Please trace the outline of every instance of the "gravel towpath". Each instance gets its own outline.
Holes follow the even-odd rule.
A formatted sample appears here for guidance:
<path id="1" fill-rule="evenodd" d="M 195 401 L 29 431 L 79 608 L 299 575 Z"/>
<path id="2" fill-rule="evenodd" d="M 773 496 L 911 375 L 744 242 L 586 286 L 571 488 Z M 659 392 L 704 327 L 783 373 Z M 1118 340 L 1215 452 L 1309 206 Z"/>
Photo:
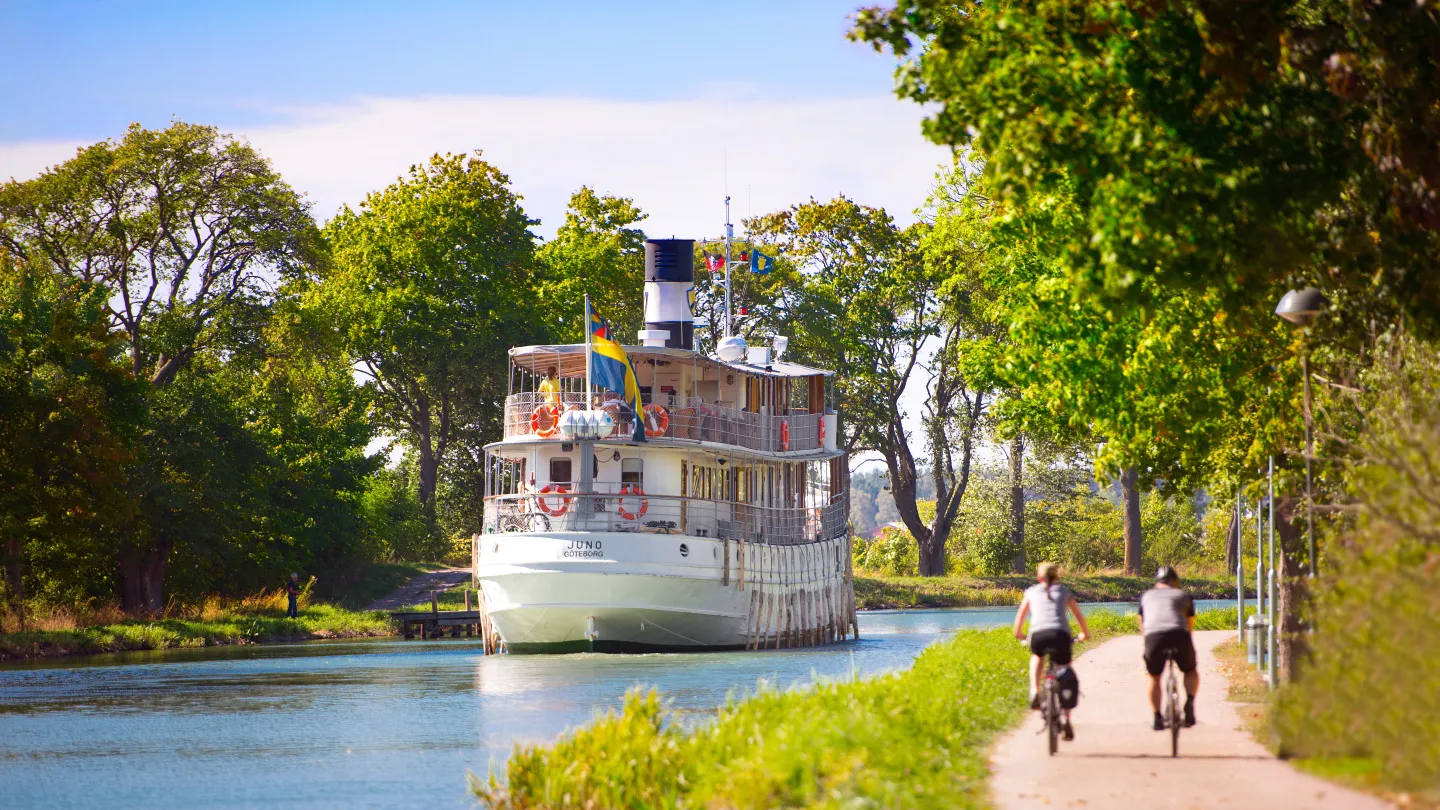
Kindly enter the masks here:
<path id="1" fill-rule="evenodd" d="M 471 574 L 469 569 L 461 568 L 451 568 L 417 575 L 399 588 L 382 598 L 370 604 L 367 609 L 371 611 L 387 611 L 396 610 L 428 601 L 432 591 L 443 591 L 469 581 Z"/>
<path id="2" fill-rule="evenodd" d="M 1082 808 L 1086 810 L 1151 810 L 1204 808 L 1285 810 L 1380 810 L 1392 806 L 1382 800 L 1342 788 L 1300 772 L 1274 757 L 1245 730 L 1232 705 L 1224 698 L 1229 684 L 1218 670 L 1213 648 L 1234 631 L 1208 631 L 1195 634 L 1201 680 L 1197 701 L 1197 726 L 1181 732 L 1179 759 L 1171 759 L 1168 733 L 1152 731 L 1139 635 L 1112 639 L 1076 659 L 1082 697 L 1073 717 L 1077 740 L 1062 744 L 1058 756 L 1048 756 L 1037 712 L 999 742 L 991 758 L 995 804 L 1007 810 Z"/>

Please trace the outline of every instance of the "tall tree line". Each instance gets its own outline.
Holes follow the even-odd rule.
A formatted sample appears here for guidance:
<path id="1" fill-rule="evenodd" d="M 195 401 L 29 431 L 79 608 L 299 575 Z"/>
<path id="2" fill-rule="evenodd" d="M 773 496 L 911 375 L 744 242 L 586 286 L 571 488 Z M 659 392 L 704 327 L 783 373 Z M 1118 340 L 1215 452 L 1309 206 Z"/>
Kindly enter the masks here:
<path id="1" fill-rule="evenodd" d="M 0 185 L 0 406 L 3 416 L 0 528 L 7 601 L 113 599 L 133 614 L 154 614 L 172 600 L 261 588 L 300 568 L 334 580 L 368 561 L 443 557 L 451 535 L 467 534 L 479 524 L 480 447 L 498 436 L 510 344 L 559 338 L 575 327 L 581 288 L 614 305 L 616 321 L 638 321 L 641 253 L 633 203 L 581 189 L 556 239 L 541 247 L 507 177 L 477 155 L 435 157 L 320 227 L 303 200 L 252 146 L 210 127 L 178 122 L 161 131 L 132 126 L 121 138 L 96 144 L 34 178 Z M 399 442 L 406 456 L 393 470 L 365 449 L 381 435 Z"/>

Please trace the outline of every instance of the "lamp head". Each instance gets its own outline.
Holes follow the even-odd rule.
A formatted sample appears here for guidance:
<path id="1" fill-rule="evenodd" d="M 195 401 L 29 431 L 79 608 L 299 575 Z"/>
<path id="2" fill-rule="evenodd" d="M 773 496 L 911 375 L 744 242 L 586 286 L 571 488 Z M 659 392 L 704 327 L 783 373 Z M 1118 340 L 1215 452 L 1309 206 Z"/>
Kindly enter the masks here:
<path id="1" fill-rule="evenodd" d="M 1329 304 L 1328 300 L 1317 288 L 1308 286 L 1300 290 L 1291 290 L 1285 293 L 1275 309 L 1275 314 L 1288 322 L 1303 326 L 1310 324 Z"/>

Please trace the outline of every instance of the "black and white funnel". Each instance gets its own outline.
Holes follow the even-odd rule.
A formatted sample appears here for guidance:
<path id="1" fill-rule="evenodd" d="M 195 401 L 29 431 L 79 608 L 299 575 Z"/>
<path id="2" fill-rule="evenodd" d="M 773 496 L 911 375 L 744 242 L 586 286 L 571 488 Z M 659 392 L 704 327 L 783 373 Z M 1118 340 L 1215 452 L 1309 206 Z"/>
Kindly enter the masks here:
<path id="1" fill-rule="evenodd" d="M 693 350 L 694 317 L 693 312 L 694 280 L 694 241 L 687 239 L 652 239 L 645 242 L 644 318 L 646 330 L 667 332 L 664 347 Z"/>

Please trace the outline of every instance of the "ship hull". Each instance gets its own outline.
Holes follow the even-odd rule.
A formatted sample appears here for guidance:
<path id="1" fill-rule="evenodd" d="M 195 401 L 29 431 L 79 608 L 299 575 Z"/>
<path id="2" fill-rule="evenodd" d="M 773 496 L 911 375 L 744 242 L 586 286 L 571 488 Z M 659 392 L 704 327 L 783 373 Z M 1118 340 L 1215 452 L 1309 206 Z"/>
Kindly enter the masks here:
<path id="1" fill-rule="evenodd" d="M 535 532 L 482 535 L 476 539 L 476 572 L 488 614 L 508 650 L 513 653 L 702 651 L 807 645 L 831 642 L 847 636 L 853 622 L 853 601 L 848 574 L 848 544 L 843 537 L 786 547 L 683 535 L 630 532 Z"/>

